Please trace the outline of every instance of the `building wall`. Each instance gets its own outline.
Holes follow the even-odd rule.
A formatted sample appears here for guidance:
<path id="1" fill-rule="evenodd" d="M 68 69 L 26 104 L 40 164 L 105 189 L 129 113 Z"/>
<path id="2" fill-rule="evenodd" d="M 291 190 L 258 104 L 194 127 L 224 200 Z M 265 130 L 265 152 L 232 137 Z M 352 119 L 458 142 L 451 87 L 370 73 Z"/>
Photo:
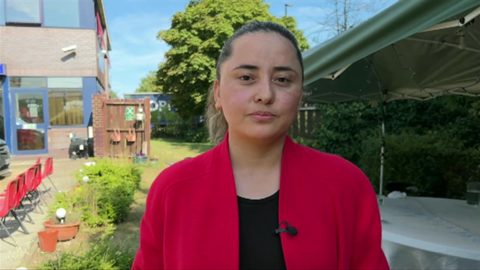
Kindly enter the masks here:
<path id="1" fill-rule="evenodd" d="M 103 103 L 107 98 L 107 94 L 98 94 L 93 96 L 92 100 L 93 106 L 93 122 L 94 144 L 94 157 L 102 157 L 106 155 L 105 150 L 106 140 L 104 132 L 104 126 L 103 107 Z"/>
<path id="2" fill-rule="evenodd" d="M 97 41 L 96 31 L 87 29 L 71 29 L 49 28 L 21 27 L 6 27 L 4 26 L 0 28 L 0 56 L 1 62 L 7 65 L 7 72 L 8 76 L 43 76 L 47 77 L 62 76 L 89 77 L 94 77 L 98 76 Z M 64 53 L 61 49 L 73 45 L 77 45 L 76 53 Z"/>
<path id="3" fill-rule="evenodd" d="M 172 111 L 176 111 L 175 109 L 170 107 L 170 100 L 172 99 L 172 95 L 170 94 L 156 93 L 136 93 L 132 94 L 124 94 L 126 100 L 127 99 L 136 99 L 134 100 L 141 99 L 150 98 L 151 108 L 151 112 L 162 110 L 162 107 L 166 106 Z"/>
<path id="4" fill-rule="evenodd" d="M 99 93 L 99 89 L 103 92 L 106 77 L 99 66 L 99 61 L 103 62 L 103 56 L 100 51 L 98 26 L 102 28 L 105 36 L 107 32 L 104 11 L 98 9 L 103 6 L 100 0 L 79 0 L 80 26 L 75 28 L 61 28 L 47 27 L 43 25 L 39 26 L 18 26 L 10 25 L 6 26 L 0 22 L 0 63 L 7 65 L 7 76 L 4 85 L 5 132 L 10 148 L 15 142 L 15 123 L 14 116 L 11 111 L 11 100 L 9 81 L 9 77 L 83 77 L 83 92 L 84 122 L 82 126 L 48 126 L 48 150 L 67 149 L 70 143 L 69 132 L 75 132 L 77 136 L 87 137 L 87 126 L 93 125 L 92 104 L 92 96 Z M 75 53 L 65 53 L 60 49 L 73 45 L 77 46 Z M 97 21 L 96 13 L 99 12 L 102 22 Z M 48 91 L 48 89 L 39 89 L 35 91 Z M 6 11 L 0 8 L 0 12 Z"/>

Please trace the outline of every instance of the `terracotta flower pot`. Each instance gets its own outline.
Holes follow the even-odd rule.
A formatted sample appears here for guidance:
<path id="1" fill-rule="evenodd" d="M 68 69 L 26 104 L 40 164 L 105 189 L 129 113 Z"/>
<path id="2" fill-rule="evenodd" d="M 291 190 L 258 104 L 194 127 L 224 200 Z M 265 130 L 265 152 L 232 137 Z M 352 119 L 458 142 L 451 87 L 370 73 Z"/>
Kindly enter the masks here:
<path id="1" fill-rule="evenodd" d="M 38 235 L 40 249 L 45 252 L 53 252 L 56 250 L 56 246 L 58 237 L 58 230 L 46 230 L 37 233 Z"/>
<path id="2" fill-rule="evenodd" d="M 81 223 L 81 221 L 77 222 L 78 223 L 67 224 L 63 224 L 55 225 L 53 220 L 48 220 L 43 223 L 44 226 L 46 231 L 51 230 L 58 230 L 58 240 L 61 241 L 73 239 L 77 234 L 79 230 L 79 227 Z"/>

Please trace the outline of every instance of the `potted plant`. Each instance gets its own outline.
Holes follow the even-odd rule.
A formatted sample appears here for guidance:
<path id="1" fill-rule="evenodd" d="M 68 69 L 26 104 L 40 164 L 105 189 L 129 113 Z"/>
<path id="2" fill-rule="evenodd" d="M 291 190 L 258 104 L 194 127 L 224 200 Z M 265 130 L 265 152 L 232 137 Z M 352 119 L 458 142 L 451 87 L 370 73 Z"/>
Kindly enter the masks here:
<path id="1" fill-rule="evenodd" d="M 136 153 L 135 159 L 135 163 L 139 164 L 142 163 L 146 163 L 146 162 L 148 158 L 144 153 L 138 153 L 137 155 Z"/>
<path id="2" fill-rule="evenodd" d="M 46 231 L 53 230 L 58 230 L 58 235 L 57 240 L 62 241 L 70 240 L 74 238 L 78 233 L 82 218 L 82 213 L 78 211 L 72 211 L 68 212 L 63 208 L 59 208 L 56 212 L 51 215 L 50 219 L 44 222 L 43 223 Z"/>
<path id="3" fill-rule="evenodd" d="M 158 157 L 152 156 L 150 158 L 150 163 L 155 164 L 159 163 L 158 162 Z"/>

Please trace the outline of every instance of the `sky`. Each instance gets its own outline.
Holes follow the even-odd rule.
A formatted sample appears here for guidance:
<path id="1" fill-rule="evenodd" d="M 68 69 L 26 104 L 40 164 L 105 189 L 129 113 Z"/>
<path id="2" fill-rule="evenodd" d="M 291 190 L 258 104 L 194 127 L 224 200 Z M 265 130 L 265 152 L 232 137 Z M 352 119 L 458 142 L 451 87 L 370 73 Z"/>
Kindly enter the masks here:
<path id="1" fill-rule="evenodd" d="M 169 50 L 168 44 L 156 38 L 159 31 L 169 29 L 171 25 L 171 19 L 176 12 L 183 12 L 190 0 L 104 0 L 104 3 L 110 35 L 112 49 L 109 54 L 111 66 L 110 72 L 112 89 L 122 99 L 124 94 L 133 93 L 139 87 L 141 79 L 151 71 L 157 71 L 159 63 L 163 60 L 165 52 Z M 270 13 L 277 17 L 285 16 L 285 4 L 293 5 L 287 8 L 287 14 L 294 17 L 297 21 L 298 28 L 304 31 L 311 47 L 334 36 L 320 31 L 321 27 L 318 23 L 332 12 L 332 0 L 266 0 L 265 2 L 270 5 Z M 370 8 L 359 13 L 358 21 L 364 20 L 393 4 L 394 0 L 373 1 L 365 0 L 358 0 L 357 3 L 366 3 Z"/>

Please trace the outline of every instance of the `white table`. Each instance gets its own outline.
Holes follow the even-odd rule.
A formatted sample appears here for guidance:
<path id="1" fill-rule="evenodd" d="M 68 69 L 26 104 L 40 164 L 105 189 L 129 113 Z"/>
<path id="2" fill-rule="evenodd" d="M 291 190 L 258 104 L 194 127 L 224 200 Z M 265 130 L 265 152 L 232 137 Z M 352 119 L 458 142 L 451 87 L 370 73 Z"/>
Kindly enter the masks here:
<path id="1" fill-rule="evenodd" d="M 384 198 L 384 202 L 380 206 L 383 236 L 382 246 L 392 269 L 480 269 L 480 207 L 468 205 L 466 201 L 434 198 L 410 197 L 400 199 Z"/>

